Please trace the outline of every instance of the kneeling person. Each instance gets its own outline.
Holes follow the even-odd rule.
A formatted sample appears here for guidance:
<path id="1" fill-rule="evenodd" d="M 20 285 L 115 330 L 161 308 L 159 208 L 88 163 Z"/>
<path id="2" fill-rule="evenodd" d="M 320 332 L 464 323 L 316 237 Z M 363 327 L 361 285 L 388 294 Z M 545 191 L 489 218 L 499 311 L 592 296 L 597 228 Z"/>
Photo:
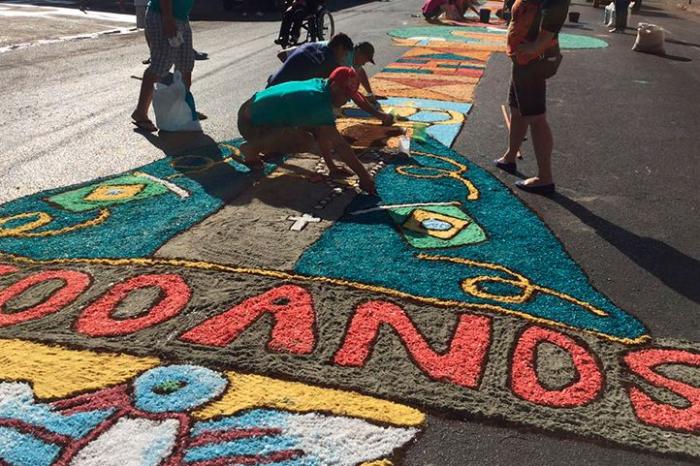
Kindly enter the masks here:
<path id="1" fill-rule="evenodd" d="M 328 79 L 317 78 L 304 81 L 292 81 L 273 86 L 257 93 L 242 105 L 238 113 L 238 126 L 240 134 L 246 141 L 241 147 L 246 164 L 253 168 L 262 166 L 261 156 L 272 153 L 291 153 L 319 151 L 332 175 L 343 173 L 341 169 L 336 166 L 331 157 L 332 150 L 358 175 L 361 188 L 371 194 L 375 194 L 376 190 L 372 178 L 356 156 L 348 142 L 343 138 L 335 125 L 334 107 L 340 108 L 358 93 L 359 81 L 357 74 L 351 67 L 340 67 L 335 69 Z"/>

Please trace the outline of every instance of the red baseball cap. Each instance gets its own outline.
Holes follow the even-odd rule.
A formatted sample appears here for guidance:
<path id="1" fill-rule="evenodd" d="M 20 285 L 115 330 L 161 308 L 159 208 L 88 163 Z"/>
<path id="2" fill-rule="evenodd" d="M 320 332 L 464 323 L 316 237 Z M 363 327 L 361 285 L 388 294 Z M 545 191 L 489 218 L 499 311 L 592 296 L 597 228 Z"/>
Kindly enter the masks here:
<path id="1" fill-rule="evenodd" d="M 341 87 L 348 95 L 348 96 L 354 100 L 363 98 L 358 91 L 360 83 L 359 78 L 355 70 L 349 67 L 337 67 L 331 74 L 328 79 L 331 84 L 335 83 Z"/>

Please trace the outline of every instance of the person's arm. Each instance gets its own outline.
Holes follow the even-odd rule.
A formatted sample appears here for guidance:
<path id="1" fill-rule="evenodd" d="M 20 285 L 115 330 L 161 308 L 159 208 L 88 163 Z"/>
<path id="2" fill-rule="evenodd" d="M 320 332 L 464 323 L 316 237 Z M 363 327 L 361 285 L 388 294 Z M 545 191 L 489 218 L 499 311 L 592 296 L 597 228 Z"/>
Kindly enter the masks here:
<path id="1" fill-rule="evenodd" d="M 535 41 L 521 44 L 518 48 L 519 52 L 523 53 L 540 55 L 552 44 L 553 40 L 558 34 L 566 20 L 569 6 L 569 0 L 546 0 L 543 5 L 542 10 L 542 18 L 540 31 Z"/>
<path id="2" fill-rule="evenodd" d="M 376 187 L 372 178 L 357 157 L 348 142 L 344 139 L 335 126 L 325 126 L 320 128 L 319 133 L 319 144 L 321 151 L 328 150 L 328 155 L 330 155 L 330 150 L 335 149 L 336 153 L 349 168 L 358 175 L 360 188 L 370 194 L 377 195 Z"/>
<path id="3" fill-rule="evenodd" d="M 163 25 L 163 30 L 164 34 L 167 38 L 174 37 L 177 33 L 177 26 L 173 15 L 172 0 L 160 0 L 160 8 L 162 17 Z"/>
<path id="4" fill-rule="evenodd" d="M 353 100 L 358 107 L 371 115 L 376 118 L 382 121 L 382 124 L 389 126 L 394 123 L 394 118 L 393 116 L 378 109 L 374 106 L 369 103 L 364 97 L 360 95 L 357 99 L 353 98 Z"/>

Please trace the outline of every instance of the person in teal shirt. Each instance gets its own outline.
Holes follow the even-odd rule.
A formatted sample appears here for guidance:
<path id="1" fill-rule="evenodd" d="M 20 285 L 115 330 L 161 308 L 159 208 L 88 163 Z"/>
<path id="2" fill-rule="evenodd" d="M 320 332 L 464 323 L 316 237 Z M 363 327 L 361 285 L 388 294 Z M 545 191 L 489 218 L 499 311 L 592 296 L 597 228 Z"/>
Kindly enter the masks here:
<path id="1" fill-rule="evenodd" d="M 357 158 L 349 143 L 342 137 L 335 124 L 334 108 L 340 108 L 358 93 L 359 79 L 354 69 L 347 67 L 340 67 L 335 69 L 328 79 L 316 78 L 304 81 L 291 81 L 270 87 L 257 93 L 240 107 L 238 114 L 238 128 L 241 135 L 246 141 L 240 147 L 246 165 L 253 169 L 262 169 L 262 157 L 268 154 L 283 153 L 319 152 L 328 166 L 331 176 L 345 176 L 349 173 L 336 165 L 331 155 L 333 151 L 359 178 L 361 188 L 371 194 L 376 194 L 374 181 L 367 171 Z"/>

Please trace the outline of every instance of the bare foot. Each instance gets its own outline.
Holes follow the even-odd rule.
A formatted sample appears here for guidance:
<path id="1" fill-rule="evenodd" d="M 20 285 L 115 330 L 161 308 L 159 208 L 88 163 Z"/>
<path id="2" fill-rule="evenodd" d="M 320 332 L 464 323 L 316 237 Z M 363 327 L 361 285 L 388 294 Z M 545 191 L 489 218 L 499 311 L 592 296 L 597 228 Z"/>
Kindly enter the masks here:
<path id="1" fill-rule="evenodd" d="M 549 185 L 553 184 L 553 180 L 545 180 L 541 179 L 538 177 L 532 177 L 522 181 L 522 184 L 528 187 L 535 187 Z"/>

